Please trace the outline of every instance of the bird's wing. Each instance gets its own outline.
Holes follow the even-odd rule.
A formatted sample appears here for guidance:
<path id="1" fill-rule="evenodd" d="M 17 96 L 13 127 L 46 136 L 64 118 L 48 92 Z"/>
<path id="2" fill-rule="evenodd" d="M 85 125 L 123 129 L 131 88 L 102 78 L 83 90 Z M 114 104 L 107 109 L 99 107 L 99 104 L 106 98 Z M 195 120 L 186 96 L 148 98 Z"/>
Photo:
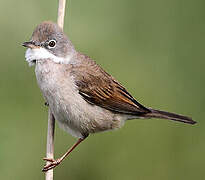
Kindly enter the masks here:
<path id="1" fill-rule="evenodd" d="M 146 113 L 148 113 L 150 110 L 146 108 L 135 100 L 120 83 L 119 83 L 111 76 L 107 73 L 99 66 L 92 60 L 87 57 L 86 57 L 85 61 L 78 66 L 72 68 L 72 73 L 75 80 L 75 83 L 78 89 L 79 93 L 88 103 L 99 106 L 117 113 L 122 113 L 134 115 L 140 115 Z"/>

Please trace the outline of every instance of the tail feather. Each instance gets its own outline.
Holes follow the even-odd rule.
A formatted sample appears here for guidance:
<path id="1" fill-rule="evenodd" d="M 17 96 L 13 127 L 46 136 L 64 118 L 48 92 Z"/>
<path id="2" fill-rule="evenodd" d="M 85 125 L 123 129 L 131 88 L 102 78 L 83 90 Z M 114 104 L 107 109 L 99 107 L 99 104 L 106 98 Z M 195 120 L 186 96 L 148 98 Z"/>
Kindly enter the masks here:
<path id="1" fill-rule="evenodd" d="M 147 118 L 154 118 L 167 119 L 181 122 L 190 124 L 194 124 L 197 122 L 191 119 L 193 118 L 177 114 L 164 111 L 152 109 L 150 107 L 149 110 L 152 111 L 144 115 Z"/>

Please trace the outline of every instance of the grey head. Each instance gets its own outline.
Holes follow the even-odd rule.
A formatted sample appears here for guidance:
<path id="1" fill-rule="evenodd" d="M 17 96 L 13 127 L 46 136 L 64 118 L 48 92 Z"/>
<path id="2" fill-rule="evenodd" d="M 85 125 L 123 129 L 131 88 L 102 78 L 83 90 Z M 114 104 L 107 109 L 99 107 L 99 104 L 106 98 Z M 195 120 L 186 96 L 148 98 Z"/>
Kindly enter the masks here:
<path id="1" fill-rule="evenodd" d="M 36 59 L 37 60 L 40 59 L 44 59 L 54 57 L 52 58 L 57 60 L 55 61 L 63 61 L 57 58 L 64 58 L 64 59 L 71 56 L 75 53 L 75 51 L 74 47 L 71 42 L 68 38 L 63 32 L 62 30 L 57 24 L 50 21 L 46 21 L 41 23 L 35 28 L 30 41 L 26 42 L 25 41 L 22 45 L 28 48 L 27 52 L 26 53 L 26 58 L 29 63 L 34 63 Z"/>

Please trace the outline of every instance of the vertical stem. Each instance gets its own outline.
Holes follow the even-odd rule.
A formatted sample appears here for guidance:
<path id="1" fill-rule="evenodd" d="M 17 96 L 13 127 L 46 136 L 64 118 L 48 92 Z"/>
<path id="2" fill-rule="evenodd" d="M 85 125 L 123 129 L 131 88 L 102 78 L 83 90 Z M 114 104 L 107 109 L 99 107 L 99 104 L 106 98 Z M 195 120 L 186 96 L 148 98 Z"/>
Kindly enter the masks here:
<path id="1" fill-rule="evenodd" d="M 49 158 L 54 158 L 54 137 L 55 123 L 55 119 L 49 107 L 48 118 L 48 122 L 47 139 L 47 148 L 46 157 Z M 58 16 L 57 23 L 63 30 L 64 22 L 65 8 L 66 0 L 59 0 L 58 12 Z M 45 173 L 45 180 L 53 180 L 53 169 L 49 170 Z"/>
<path id="2" fill-rule="evenodd" d="M 58 14 L 57 23 L 59 26 L 60 27 L 63 29 L 64 23 L 65 9 L 66 0 L 59 0 Z"/>
<path id="3" fill-rule="evenodd" d="M 51 112 L 50 108 L 49 107 L 48 114 L 48 122 L 47 137 L 47 148 L 46 157 L 48 158 L 52 158 L 53 160 L 54 156 L 54 137 L 55 123 L 55 119 L 52 113 Z M 45 173 L 45 179 L 48 180 L 53 180 L 53 169 L 49 170 Z M 48 161 L 47 163 L 49 163 Z"/>

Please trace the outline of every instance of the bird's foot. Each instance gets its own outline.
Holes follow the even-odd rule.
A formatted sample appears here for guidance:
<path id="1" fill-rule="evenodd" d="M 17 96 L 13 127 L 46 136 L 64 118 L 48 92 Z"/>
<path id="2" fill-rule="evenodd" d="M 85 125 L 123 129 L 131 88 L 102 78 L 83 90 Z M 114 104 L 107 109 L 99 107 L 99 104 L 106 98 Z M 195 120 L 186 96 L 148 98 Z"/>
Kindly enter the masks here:
<path id="1" fill-rule="evenodd" d="M 57 160 L 50 158 L 44 158 L 42 159 L 49 162 L 49 163 L 43 167 L 42 171 L 45 172 L 56 167 L 56 166 L 60 164 L 61 160 L 62 159 L 57 159 Z"/>

